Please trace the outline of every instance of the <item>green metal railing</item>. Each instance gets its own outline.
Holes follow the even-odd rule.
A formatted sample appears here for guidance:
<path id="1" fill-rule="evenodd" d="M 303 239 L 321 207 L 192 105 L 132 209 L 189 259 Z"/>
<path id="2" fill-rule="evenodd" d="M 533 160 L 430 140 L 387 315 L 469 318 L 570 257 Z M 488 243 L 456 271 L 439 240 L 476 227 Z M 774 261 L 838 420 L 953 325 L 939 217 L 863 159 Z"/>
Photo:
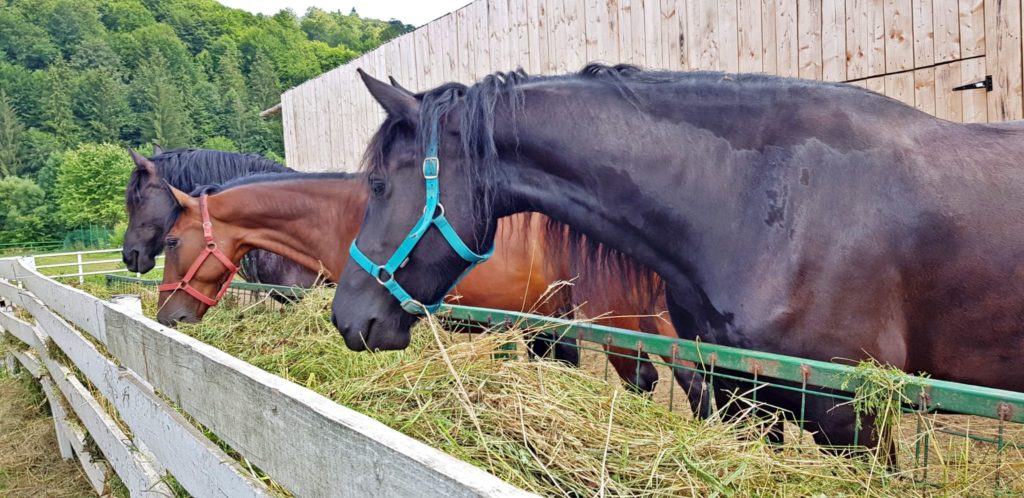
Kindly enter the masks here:
<path id="1" fill-rule="evenodd" d="M 713 391 L 715 379 L 726 379 L 754 386 L 781 389 L 801 394 L 800 413 L 792 413 L 794 422 L 806 420 L 803 411 L 808 396 L 827 397 L 839 403 L 852 402 L 863 381 L 855 366 L 754 351 L 614 328 L 591 323 L 515 312 L 462 306 L 445 305 L 437 315 L 444 321 L 471 329 L 495 329 L 505 325 L 521 330 L 545 331 L 550 337 L 536 335 L 539 340 L 571 339 L 580 350 L 608 356 L 617 356 L 636 361 L 638 372 L 640 364 L 646 362 L 675 371 L 684 369 L 703 375 L 709 391 Z M 902 411 L 918 416 L 913 461 L 921 466 L 926 481 L 932 445 L 929 429 L 993 446 L 1001 463 L 1005 449 L 1024 450 L 1024 441 L 1014 441 L 1012 435 L 1024 438 L 1024 431 L 1018 424 L 1024 423 L 1024 394 L 915 376 L 905 375 L 909 381 L 902 384 Z M 996 425 L 987 432 L 973 429 L 969 431 L 945 427 L 932 416 L 936 412 L 960 414 L 988 418 Z M 296 300 L 306 294 L 305 289 L 236 282 L 231 285 L 231 292 L 275 292 Z M 108 285 L 127 284 L 155 285 L 160 282 L 112 275 L 107 277 Z M 673 378 L 669 381 L 668 408 L 674 410 L 676 385 Z M 631 353 L 608 351 L 607 347 L 616 347 Z M 754 389 L 749 395 L 755 403 L 758 390 Z M 608 362 L 605 362 L 605 376 L 608 377 Z M 797 423 L 802 438 L 803 424 Z M 1022 478 L 1015 476 L 1018 486 Z"/>

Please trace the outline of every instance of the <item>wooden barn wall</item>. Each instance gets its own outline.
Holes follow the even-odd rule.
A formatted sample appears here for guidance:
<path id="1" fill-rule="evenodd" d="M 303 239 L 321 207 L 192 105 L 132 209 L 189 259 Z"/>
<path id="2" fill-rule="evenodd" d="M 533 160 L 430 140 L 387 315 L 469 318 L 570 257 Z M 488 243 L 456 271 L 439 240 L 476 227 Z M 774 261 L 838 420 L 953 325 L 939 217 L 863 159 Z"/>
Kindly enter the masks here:
<path id="1" fill-rule="evenodd" d="M 306 171 L 355 169 L 370 137 L 384 116 L 357 78 L 356 67 L 384 80 L 389 74 L 410 89 L 427 89 L 448 81 L 472 82 L 489 73 L 521 67 L 531 74 L 562 73 L 579 69 L 588 61 L 621 62 L 668 70 L 718 70 L 730 72 L 758 72 L 804 78 L 850 82 L 901 100 L 924 111 L 952 121 L 981 122 L 1024 118 L 1022 98 L 1022 0 L 478 0 L 281 95 L 287 165 Z M 982 80 L 991 74 L 994 90 L 951 91 L 957 86 Z"/>

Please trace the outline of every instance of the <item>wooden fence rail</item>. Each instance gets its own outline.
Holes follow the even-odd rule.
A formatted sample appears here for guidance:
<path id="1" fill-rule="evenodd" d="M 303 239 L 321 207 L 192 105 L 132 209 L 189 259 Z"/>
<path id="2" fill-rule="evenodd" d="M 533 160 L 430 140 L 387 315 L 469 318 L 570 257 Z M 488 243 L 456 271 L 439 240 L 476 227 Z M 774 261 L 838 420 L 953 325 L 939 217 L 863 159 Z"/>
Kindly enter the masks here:
<path id="1" fill-rule="evenodd" d="M 946 120 L 970 122 L 1002 121 L 1024 118 L 1021 0 L 478 0 L 282 94 L 281 102 L 287 165 L 307 171 L 354 170 L 383 114 L 362 86 L 354 69 L 361 68 L 381 79 L 391 75 L 410 89 L 425 90 L 448 81 L 473 82 L 487 74 L 521 67 L 531 74 L 553 74 L 579 70 L 586 62 L 629 63 L 652 69 L 751 72 L 832 81 L 846 81 L 892 97 Z M 991 74 L 993 90 L 952 91 L 957 86 L 983 80 Z"/>
<path id="2" fill-rule="evenodd" d="M 171 474 L 192 496 L 268 496 L 267 488 L 184 417 L 184 412 L 296 496 L 533 496 L 497 478 L 321 396 L 148 319 L 135 311 L 103 301 L 38 274 L 31 259 L 0 259 L 0 299 L 33 316 L 35 323 L 28 323 L 7 310 L 0 311 L 0 329 L 18 340 L 23 350 L 12 352 L 7 363 L 17 362 L 42 383 L 53 411 L 61 454 L 68 459 L 77 454 L 97 492 L 107 493 L 108 471 L 88 450 L 90 439 L 133 496 L 171 496 L 163 474 Z M 116 415 L 107 412 L 83 379 L 116 411 Z M 54 347 L 71 363 L 66 366 L 52 358 Z"/>

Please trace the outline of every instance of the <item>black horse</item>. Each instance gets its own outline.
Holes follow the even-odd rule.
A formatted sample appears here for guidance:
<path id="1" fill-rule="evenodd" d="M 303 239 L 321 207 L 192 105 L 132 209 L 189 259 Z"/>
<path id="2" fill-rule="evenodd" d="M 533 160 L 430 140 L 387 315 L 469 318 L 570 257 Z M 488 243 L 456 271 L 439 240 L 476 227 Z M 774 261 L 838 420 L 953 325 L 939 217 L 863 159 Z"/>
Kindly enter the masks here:
<path id="1" fill-rule="evenodd" d="M 128 217 L 128 226 L 124 240 L 122 258 L 131 272 L 146 273 L 154 267 L 156 257 L 164 248 L 165 236 L 173 224 L 180 209 L 167 184 L 184 191 L 190 191 L 200 186 L 223 183 L 234 178 L 262 173 L 277 173 L 294 171 L 282 165 L 258 155 L 199 149 L 185 149 L 164 151 L 155 145 L 153 158 L 149 159 L 129 148 L 129 152 L 136 166 L 131 175 L 126 190 L 126 202 Z M 298 287 L 312 287 L 317 281 L 318 275 L 291 261 L 268 251 L 252 251 L 242 260 L 242 273 L 247 281 Z"/>
<path id="2" fill-rule="evenodd" d="M 950 123 L 856 86 L 755 75 L 644 72 L 633 67 L 590 65 L 578 74 L 530 79 L 521 73 L 495 74 L 472 86 L 448 84 L 412 98 L 364 75 L 369 91 L 389 114 L 368 147 L 366 165 L 371 196 L 357 244 L 370 259 L 381 262 L 393 252 L 423 210 L 425 189 L 421 166 L 432 123 L 440 125 L 440 187 L 446 217 L 473 251 L 486 251 L 492 241 L 496 219 L 520 211 L 538 211 L 644 264 L 665 278 L 672 321 L 681 337 L 820 360 L 873 358 L 910 372 L 925 371 L 937 378 L 1019 391 L 1024 390 L 1024 370 L 1018 367 L 1024 344 L 1024 248 L 1024 131 L 1016 128 Z M 351 263 L 340 278 L 332 317 L 350 349 L 404 349 L 414 320 L 373 278 Z M 430 303 L 439 298 L 467 265 L 435 230 L 429 231 L 394 277 L 414 298 Z M 808 397 L 806 420 L 819 442 L 844 445 L 855 441 L 853 409 L 820 396 Z M 798 414 L 800 396 L 777 388 L 759 390 L 758 399 Z M 860 444 L 875 444 L 869 429 L 860 433 Z"/>

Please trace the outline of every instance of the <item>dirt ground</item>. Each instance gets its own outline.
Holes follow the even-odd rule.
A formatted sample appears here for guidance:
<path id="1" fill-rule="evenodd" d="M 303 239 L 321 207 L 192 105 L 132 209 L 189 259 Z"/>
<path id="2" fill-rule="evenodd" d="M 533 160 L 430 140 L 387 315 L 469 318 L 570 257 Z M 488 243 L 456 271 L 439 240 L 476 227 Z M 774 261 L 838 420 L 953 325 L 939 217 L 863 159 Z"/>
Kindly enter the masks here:
<path id="1" fill-rule="evenodd" d="M 29 380 L 9 377 L 6 373 L 0 373 L 0 496 L 5 498 L 68 497 L 91 497 L 96 496 L 76 460 L 63 461 L 60 456 L 54 430 L 54 424 L 46 409 L 45 398 L 36 386 Z"/>

